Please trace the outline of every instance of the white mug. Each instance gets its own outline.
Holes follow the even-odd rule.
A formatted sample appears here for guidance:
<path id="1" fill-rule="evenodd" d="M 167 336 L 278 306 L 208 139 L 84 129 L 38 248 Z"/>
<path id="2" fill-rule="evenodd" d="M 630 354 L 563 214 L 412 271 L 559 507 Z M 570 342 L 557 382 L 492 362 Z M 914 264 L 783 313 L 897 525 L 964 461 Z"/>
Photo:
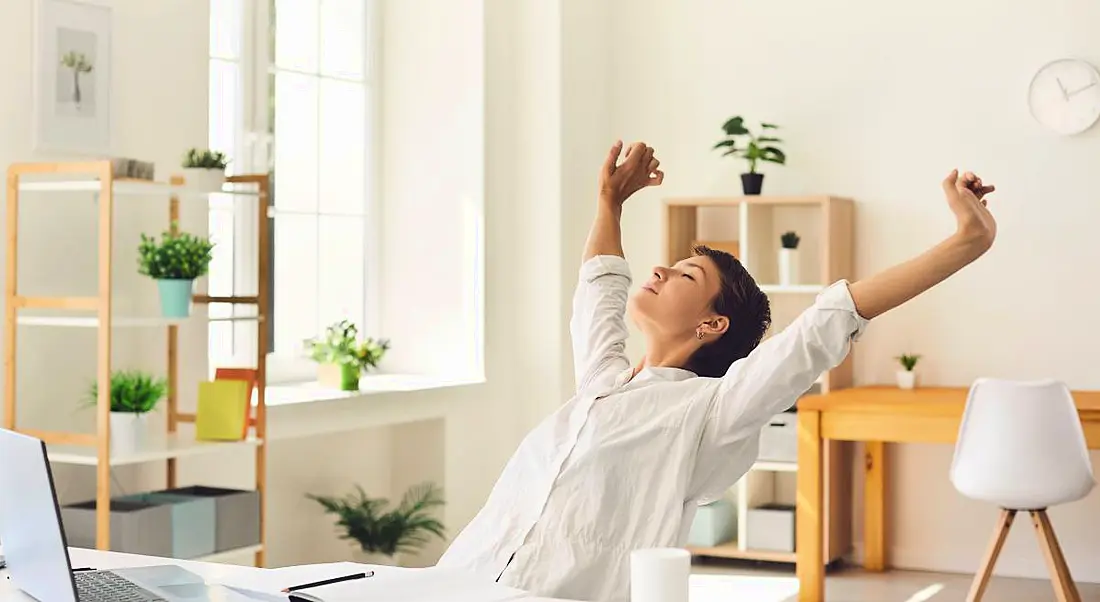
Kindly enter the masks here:
<path id="1" fill-rule="evenodd" d="M 688 602 L 688 586 L 691 563 L 691 555 L 687 550 L 676 548 L 654 548 L 633 550 L 630 559 L 631 585 L 630 598 L 631 602 Z"/>

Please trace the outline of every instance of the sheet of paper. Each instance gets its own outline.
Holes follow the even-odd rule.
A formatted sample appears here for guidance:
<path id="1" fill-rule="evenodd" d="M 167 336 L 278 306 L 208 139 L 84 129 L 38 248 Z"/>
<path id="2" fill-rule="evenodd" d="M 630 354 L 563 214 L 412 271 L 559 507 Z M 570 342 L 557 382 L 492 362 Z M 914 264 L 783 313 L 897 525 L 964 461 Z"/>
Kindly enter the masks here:
<path id="1" fill-rule="evenodd" d="M 258 599 L 274 602 L 288 600 L 290 596 L 280 591 L 285 588 L 353 574 L 374 572 L 374 576 L 303 590 L 312 598 L 329 602 L 497 602 L 522 599 L 524 591 L 477 579 L 463 573 L 434 568 L 405 568 L 341 562 L 269 569 L 259 574 L 235 576 L 221 584 L 253 595 Z"/>

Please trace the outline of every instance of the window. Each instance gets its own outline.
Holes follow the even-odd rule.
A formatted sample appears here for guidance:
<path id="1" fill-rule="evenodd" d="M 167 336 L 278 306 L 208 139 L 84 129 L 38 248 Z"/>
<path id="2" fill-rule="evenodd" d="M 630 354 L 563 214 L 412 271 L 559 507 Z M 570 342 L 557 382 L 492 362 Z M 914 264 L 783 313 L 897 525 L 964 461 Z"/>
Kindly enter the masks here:
<path id="1" fill-rule="evenodd" d="M 229 153 L 233 172 L 272 173 L 271 221 L 272 305 L 269 309 L 269 376 L 272 381 L 310 378 L 313 366 L 300 358 L 303 340 L 321 333 L 327 325 L 347 318 L 369 332 L 368 279 L 374 271 L 367 258 L 376 255 L 370 247 L 375 180 L 373 144 L 374 102 L 372 0 L 211 0 L 210 101 L 210 146 Z M 254 226 L 256 205 L 230 198 L 211 201 L 209 228 L 217 244 L 208 282 L 213 295 L 254 293 L 257 240 Z M 210 365 L 247 364 L 255 354 L 255 322 L 212 322 L 210 328 Z"/>

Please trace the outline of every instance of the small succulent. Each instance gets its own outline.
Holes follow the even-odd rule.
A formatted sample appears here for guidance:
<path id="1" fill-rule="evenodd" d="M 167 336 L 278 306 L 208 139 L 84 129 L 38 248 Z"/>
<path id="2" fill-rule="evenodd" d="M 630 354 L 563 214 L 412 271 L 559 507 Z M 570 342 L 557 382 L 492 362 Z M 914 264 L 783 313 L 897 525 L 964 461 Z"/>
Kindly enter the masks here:
<path id="1" fill-rule="evenodd" d="M 800 241 L 799 235 L 793 231 L 789 231 L 781 234 L 781 244 L 784 249 L 796 249 Z"/>
<path id="2" fill-rule="evenodd" d="M 907 354 L 902 354 L 896 358 L 905 370 L 910 372 L 913 371 L 921 356 L 917 355 Z"/>

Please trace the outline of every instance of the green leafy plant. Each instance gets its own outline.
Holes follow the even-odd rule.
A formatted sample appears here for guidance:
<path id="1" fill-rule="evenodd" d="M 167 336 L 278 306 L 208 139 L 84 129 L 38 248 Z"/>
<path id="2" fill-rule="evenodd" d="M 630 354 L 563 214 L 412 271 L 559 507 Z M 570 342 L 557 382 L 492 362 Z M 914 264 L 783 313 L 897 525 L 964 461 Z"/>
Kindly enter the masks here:
<path id="1" fill-rule="evenodd" d="M 145 413 L 153 410 L 162 399 L 166 396 L 168 389 L 166 380 L 159 378 L 138 370 L 118 371 L 112 373 L 110 381 L 110 412 L 119 412 Z M 98 389 L 98 383 L 93 381 L 88 389 L 87 396 L 88 404 L 93 406 L 97 403 Z"/>
<path id="2" fill-rule="evenodd" d="M 799 235 L 793 231 L 789 231 L 782 234 L 780 238 L 782 247 L 786 249 L 796 249 L 800 241 Z"/>
<path id="3" fill-rule="evenodd" d="M 337 516 L 337 526 L 342 529 L 341 539 L 355 540 L 364 552 L 392 556 L 397 553 L 413 551 L 428 542 L 429 536 L 444 537 L 444 525 L 429 512 L 444 504 L 441 493 L 433 483 L 423 483 L 408 490 L 396 508 L 386 511 L 389 501 L 382 498 L 369 498 L 360 486 L 356 485 L 356 491 L 342 497 L 325 496 L 308 494 L 308 498 L 318 502 L 326 512 Z"/>
<path id="4" fill-rule="evenodd" d="M 319 363 L 357 366 L 361 371 L 376 367 L 390 346 L 389 340 L 368 338 L 360 342 L 358 338 L 358 328 L 351 322 L 344 320 L 327 327 L 324 337 L 306 340 L 306 344 L 311 358 Z"/>
<path id="5" fill-rule="evenodd" d="M 182 163 L 182 167 L 186 168 L 219 169 L 223 170 L 228 166 L 228 161 L 226 155 L 219 151 L 215 151 L 208 149 L 203 149 L 191 148 L 185 155 Z"/>
<path id="6" fill-rule="evenodd" d="M 737 116 L 726 121 L 722 128 L 726 137 L 715 144 L 714 149 L 725 149 L 723 156 L 737 155 L 742 157 L 749 163 L 749 173 L 756 173 L 758 161 L 786 164 L 786 154 L 775 145 L 783 141 L 774 136 L 774 132 L 780 128 L 776 125 L 769 123 L 761 123 L 761 135 L 753 134 L 745 125 L 743 117 Z M 741 141 L 741 137 L 747 137 L 747 141 Z"/>
<path id="7" fill-rule="evenodd" d="M 139 248 L 139 273 L 158 280 L 193 280 L 206 274 L 208 271 L 214 245 L 209 239 L 182 232 L 174 228 L 163 233 L 159 243 L 155 238 L 142 233 Z"/>
<path id="8" fill-rule="evenodd" d="M 906 371 L 913 371 L 920 358 L 920 355 L 902 354 L 896 358 Z"/>

